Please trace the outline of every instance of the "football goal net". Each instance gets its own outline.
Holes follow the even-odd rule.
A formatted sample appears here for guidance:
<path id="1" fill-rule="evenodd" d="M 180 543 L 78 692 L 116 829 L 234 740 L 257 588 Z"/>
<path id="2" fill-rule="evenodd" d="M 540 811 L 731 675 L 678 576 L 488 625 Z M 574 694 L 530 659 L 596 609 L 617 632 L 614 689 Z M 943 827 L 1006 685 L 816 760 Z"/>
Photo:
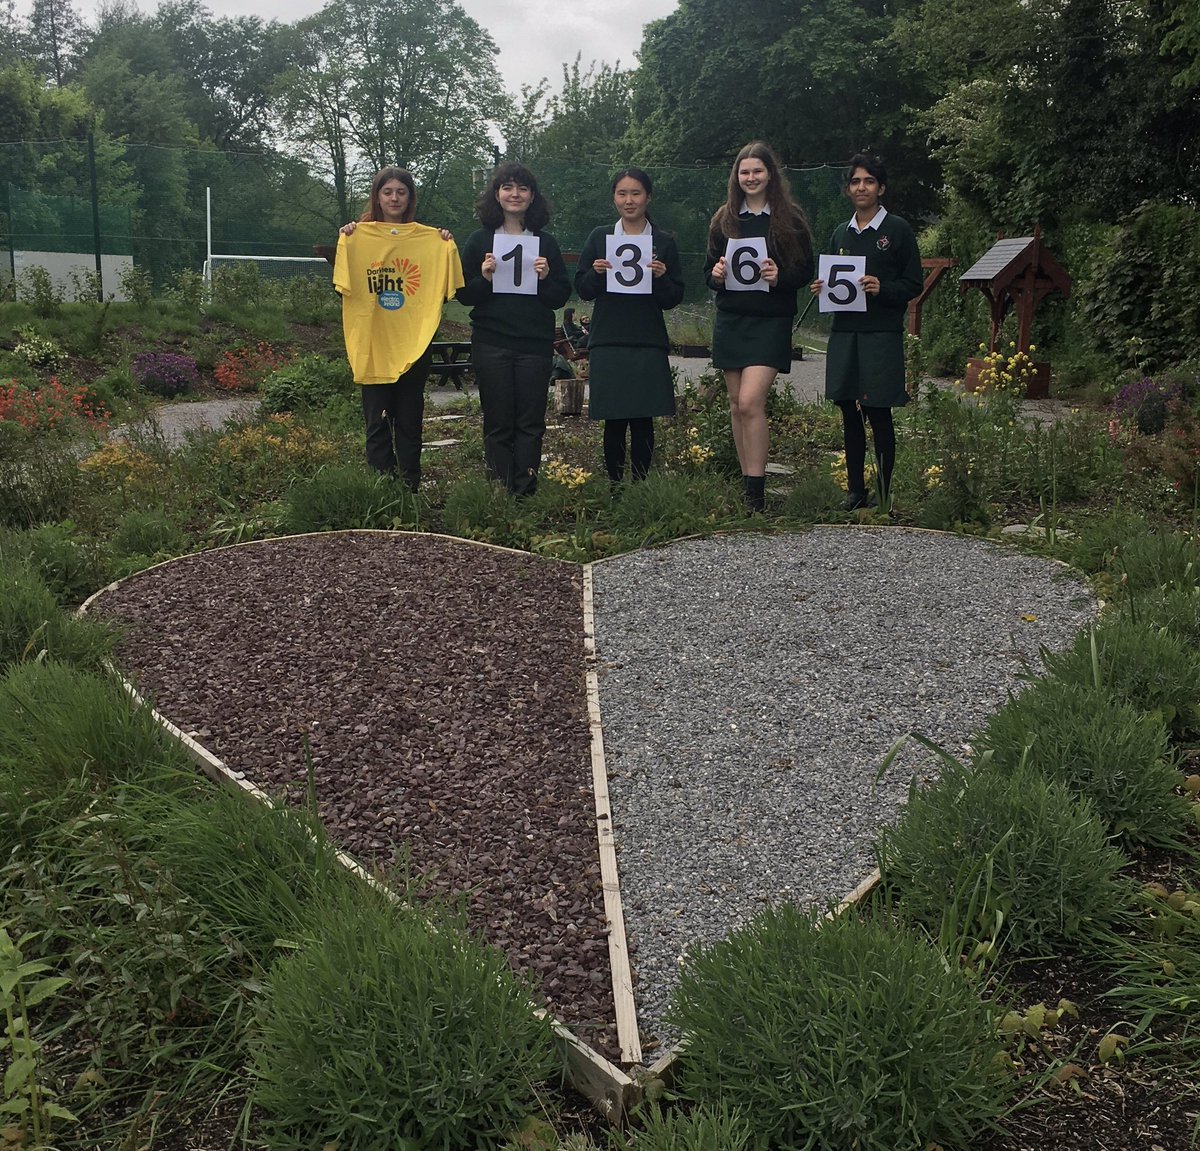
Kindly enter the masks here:
<path id="1" fill-rule="evenodd" d="M 251 255 L 227 255 L 210 253 L 204 262 L 203 279 L 206 285 L 212 285 L 214 273 L 218 273 L 222 268 L 231 268 L 241 264 L 253 264 L 257 269 L 259 276 L 264 279 L 285 279 L 302 276 L 330 280 L 332 276 L 332 268 L 324 258 Z"/>

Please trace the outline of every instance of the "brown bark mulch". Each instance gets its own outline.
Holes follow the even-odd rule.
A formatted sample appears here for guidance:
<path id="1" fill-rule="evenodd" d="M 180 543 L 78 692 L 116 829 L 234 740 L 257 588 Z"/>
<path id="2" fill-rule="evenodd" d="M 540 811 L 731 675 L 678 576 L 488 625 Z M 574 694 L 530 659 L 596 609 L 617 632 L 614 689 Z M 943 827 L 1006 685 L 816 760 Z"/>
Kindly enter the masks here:
<path id="1" fill-rule="evenodd" d="M 296 805 L 306 801 L 306 741 L 311 753 L 319 811 L 332 840 L 369 866 L 391 864 L 407 856 L 435 894 L 464 898 L 473 930 L 505 951 L 513 968 L 532 977 L 553 1013 L 611 1059 L 618 1056 L 592 793 L 583 652 L 580 568 L 427 535 L 343 533 L 282 539 L 194 555 L 133 577 L 97 600 L 92 609 L 125 625 L 120 666 L 163 714 L 266 792 Z"/>

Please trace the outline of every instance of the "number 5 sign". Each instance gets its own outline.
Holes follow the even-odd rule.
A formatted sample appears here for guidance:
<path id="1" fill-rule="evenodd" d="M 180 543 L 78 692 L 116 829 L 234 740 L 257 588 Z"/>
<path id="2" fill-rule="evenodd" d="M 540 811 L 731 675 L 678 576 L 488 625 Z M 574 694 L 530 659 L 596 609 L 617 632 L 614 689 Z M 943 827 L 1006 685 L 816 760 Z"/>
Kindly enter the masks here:
<path id="1" fill-rule="evenodd" d="M 513 294 L 536 295 L 538 290 L 538 278 L 533 266 L 540 249 L 540 237 L 497 233 L 493 237 L 492 253 L 496 261 L 492 284 L 493 294 Z"/>
<path id="2" fill-rule="evenodd" d="M 763 277 L 761 265 L 767 258 L 767 247 L 765 238 L 751 237 L 749 238 L 728 240 L 725 254 L 726 266 L 724 284 L 726 291 L 769 291 L 770 287 Z"/>
<path id="3" fill-rule="evenodd" d="M 644 233 L 637 235 L 606 235 L 606 258 L 612 266 L 607 274 L 607 291 L 611 293 L 634 294 L 652 294 L 652 275 L 649 265 L 653 257 L 652 234 Z"/>
<path id="4" fill-rule="evenodd" d="M 819 296 L 818 308 L 821 313 L 845 311 L 863 312 L 867 310 L 866 294 L 859 281 L 865 274 L 865 256 L 837 256 L 821 254 L 819 258 L 818 277 L 825 282 Z"/>

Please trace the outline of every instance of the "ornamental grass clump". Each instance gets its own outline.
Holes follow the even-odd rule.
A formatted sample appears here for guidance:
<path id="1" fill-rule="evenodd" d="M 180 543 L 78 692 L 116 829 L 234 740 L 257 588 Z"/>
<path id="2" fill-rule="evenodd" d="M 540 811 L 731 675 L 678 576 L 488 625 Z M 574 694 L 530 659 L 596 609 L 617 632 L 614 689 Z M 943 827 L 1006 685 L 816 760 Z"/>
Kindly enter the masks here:
<path id="1" fill-rule="evenodd" d="M 672 474 L 652 470 L 642 481 L 621 486 L 613 501 L 610 522 L 613 532 L 627 536 L 637 546 L 666 541 L 687 535 L 708 534 L 734 520 L 745 520 L 740 495 L 720 476 L 705 474 Z"/>
<path id="2" fill-rule="evenodd" d="M 754 1126 L 744 1116 L 725 1106 L 712 1107 L 700 1106 L 688 1111 L 652 1107 L 634 1115 L 634 1122 L 640 1124 L 623 1137 L 614 1133 L 609 1140 L 610 1151 L 756 1151 L 761 1145 L 755 1136 Z"/>
<path id="3" fill-rule="evenodd" d="M 1067 682 L 1101 687 L 1115 699 L 1147 713 L 1157 711 L 1169 725 L 1176 739 L 1200 728 L 1200 654 L 1163 629 L 1145 625 L 1129 618 L 1116 617 L 1080 635 L 1068 652 L 1044 654 L 1048 674 Z"/>
<path id="4" fill-rule="evenodd" d="M 25 564 L 7 552 L 0 553 L 0 671 L 8 664 L 37 660 L 52 660 L 87 668 L 98 668 L 111 655 L 117 638 L 109 627 L 93 619 L 65 615 L 44 581 Z"/>
<path id="5" fill-rule="evenodd" d="M 50 661 L 25 663 L 11 668 L 0 682 L 0 811 L 23 813 L 22 820 L 5 821 L 5 835 L 24 837 L 37 831 L 23 815 L 39 807 L 42 821 L 65 819 L 86 808 L 94 795 L 116 781 L 138 778 L 164 764 L 180 764 L 180 752 L 164 736 L 147 707 L 138 705 L 110 678 Z"/>
<path id="6" fill-rule="evenodd" d="M 718 944 L 687 958 L 669 1016 L 687 1039 L 677 1082 L 688 1098 L 738 1109 L 763 1145 L 831 1151 L 923 1151 L 935 1144 L 952 1147 L 970 1146 L 1001 1112 L 1010 1086 L 998 1064 L 1000 1049 L 989 1014 L 967 975 L 916 934 L 888 920 L 866 921 L 849 914 L 823 923 L 819 912 L 788 906 L 768 910 Z"/>
<path id="7" fill-rule="evenodd" d="M 1191 650 L 1200 650 L 1200 587 L 1189 590 L 1177 589 L 1155 596 L 1143 597 L 1129 603 L 1128 613 L 1144 626 L 1163 629 L 1178 639 Z"/>
<path id="8" fill-rule="evenodd" d="M 1148 590 L 1193 589 L 1200 587 L 1200 540 L 1183 532 L 1153 531 L 1135 536 L 1115 549 L 1109 569 L 1122 588 L 1129 593 Z"/>
<path id="9" fill-rule="evenodd" d="M 534 1106 L 536 1089 L 561 1074 L 549 1022 L 534 1016 L 527 989 L 514 978 L 502 952 L 473 944 L 450 916 L 400 907 L 362 885 L 338 899 L 327 899 L 306 939 L 271 969 L 265 1008 L 252 1053 L 258 1078 L 254 1099 L 263 1112 L 262 1134 L 272 1151 L 306 1151 L 335 1144 L 340 1151 L 377 1151 L 382 1148 L 433 1149 L 498 1147 Z"/>
<path id="10" fill-rule="evenodd" d="M 312 476 L 295 482 L 286 494 L 281 527 L 285 533 L 294 534 L 323 531 L 360 529 L 419 528 L 422 510 L 419 497 L 398 480 L 383 474 L 370 472 L 357 465 L 324 466 Z"/>
<path id="11" fill-rule="evenodd" d="M 1127 859 L 1111 844 L 1091 802 L 1024 765 L 1010 772 L 953 765 L 928 790 L 913 788 L 898 824 L 882 833 L 876 851 L 883 882 L 890 889 L 902 914 L 950 945 L 989 958 L 1000 945 L 1015 955 L 1099 939 L 1128 904 L 1128 888 L 1119 875 Z"/>
<path id="12" fill-rule="evenodd" d="M 1110 835 L 1126 846 L 1146 845 L 1169 849 L 1181 848 L 1192 822 L 1189 804 L 1176 792 L 1181 777 L 1169 741 L 1168 728 L 1160 714 L 1141 712 L 1125 703 L 1115 702 L 1102 688 L 1052 679 L 1038 680 L 989 719 L 976 744 L 976 753 L 991 752 L 990 769 L 1010 772 L 1024 764 L 1091 801 Z"/>

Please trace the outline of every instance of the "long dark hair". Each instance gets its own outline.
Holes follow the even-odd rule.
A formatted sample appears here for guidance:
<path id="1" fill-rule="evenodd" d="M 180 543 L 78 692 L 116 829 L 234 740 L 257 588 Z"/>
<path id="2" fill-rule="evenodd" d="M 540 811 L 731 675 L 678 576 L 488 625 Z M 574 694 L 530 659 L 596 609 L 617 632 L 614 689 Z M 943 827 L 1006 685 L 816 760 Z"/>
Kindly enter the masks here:
<path id="1" fill-rule="evenodd" d="M 713 214 L 709 231 L 709 247 L 715 249 L 721 247 L 721 239 L 741 238 L 741 230 L 738 218 L 745 197 L 737 177 L 742 161 L 752 158 L 761 160 L 768 173 L 766 200 L 770 211 L 767 241 L 768 251 L 782 263 L 791 266 L 808 263 L 812 254 L 812 234 L 806 215 L 792 195 L 788 179 L 777 156 L 769 145 L 761 141 L 752 141 L 740 150 L 732 166 L 727 188 L 727 201 Z"/>
<path id="2" fill-rule="evenodd" d="M 504 213 L 497 199 L 497 193 L 504 183 L 513 183 L 528 188 L 532 194 L 532 200 L 524 216 L 523 225 L 526 230 L 536 235 L 550 223 L 551 205 L 540 192 L 536 178 L 530 169 L 517 162 L 507 162 L 497 167 L 489 184 L 477 199 L 476 213 L 483 227 L 495 229 L 504 223 Z"/>
<path id="3" fill-rule="evenodd" d="M 393 179 L 398 180 L 407 187 L 409 194 L 408 204 L 402 216 L 402 223 L 413 222 L 416 214 L 417 196 L 413 175 L 407 170 L 397 166 L 386 166 L 378 171 L 372 181 L 367 205 L 360 217 L 360 221 L 383 221 L 384 217 L 379 205 L 378 199 L 380 190 L 384 184 Z"/>

